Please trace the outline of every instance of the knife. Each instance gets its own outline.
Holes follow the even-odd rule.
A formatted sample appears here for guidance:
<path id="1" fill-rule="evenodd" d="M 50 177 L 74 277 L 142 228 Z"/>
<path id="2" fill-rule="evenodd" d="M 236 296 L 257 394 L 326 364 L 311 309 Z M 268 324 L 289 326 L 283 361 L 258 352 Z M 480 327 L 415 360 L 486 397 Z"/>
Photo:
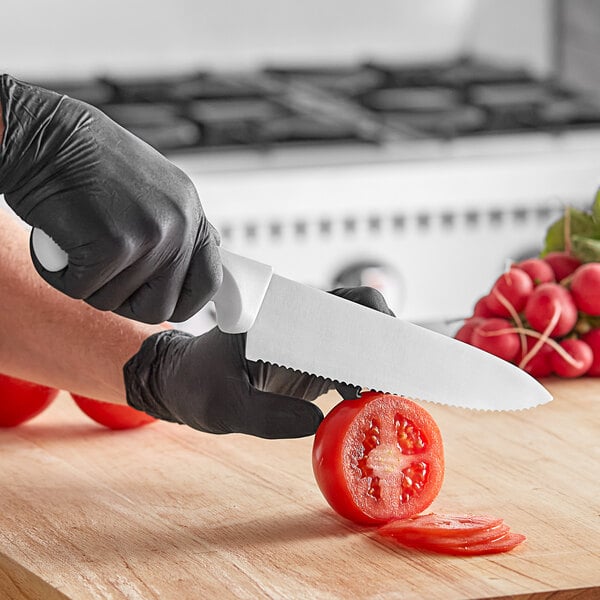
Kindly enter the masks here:
<path id="1" fill-rule="evenodd" d="M 223 270 L 223 283 L 213 298 L 219 328 L 226 333 L 247 333 L 246 358 L 253 361 L 262 361 L 356 386 L 461 408 L 492 410 L 516 410 L 534 407 L 553 400 L 551 394 L 534 378 L 516 366 L 491 354 L 450 337 L 275 274 L 271 266 L 220 248 Z M 32 245 L 39 262 L 48 270 L 59 271 L 68 265 L 68 255 L 43 231 L 35 228 L 32 233 Z"/>

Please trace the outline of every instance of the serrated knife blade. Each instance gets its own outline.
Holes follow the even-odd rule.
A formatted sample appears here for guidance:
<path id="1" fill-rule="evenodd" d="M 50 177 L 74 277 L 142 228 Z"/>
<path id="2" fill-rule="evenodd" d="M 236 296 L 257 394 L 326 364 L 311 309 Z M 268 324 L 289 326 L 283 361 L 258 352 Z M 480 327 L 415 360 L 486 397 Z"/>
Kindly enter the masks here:
<path id="1" fill-rule="evenodd" d="M 260 360 L 370 389 L 403 395 L 411 398 L 470 409 L 511 410 L 530 408 L 550 401 L 553 397 L 539 382 L 519 368 L 486 352 L 444 335 L 360 305 L 320 290 L 273 274 L 253 326 L 247 332 L 246 356 L 250 360 Z"/>

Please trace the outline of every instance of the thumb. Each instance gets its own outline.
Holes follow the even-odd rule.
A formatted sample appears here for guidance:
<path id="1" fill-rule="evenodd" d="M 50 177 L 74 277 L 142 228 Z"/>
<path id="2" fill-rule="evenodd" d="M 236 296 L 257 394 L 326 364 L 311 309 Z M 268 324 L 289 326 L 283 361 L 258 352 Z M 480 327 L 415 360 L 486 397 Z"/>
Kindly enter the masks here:
<path id="1" fill-rule="evenodd" d="M 263 391 L 251 387 L 246 404 L 248 411 L 247 415 L 240 414 L 242 428 L 238 430 L 258 437 L 271 439 L 296 438 L 313 435 L 323 419 L 323 414 L 319 407 L 305 400 Z"/>

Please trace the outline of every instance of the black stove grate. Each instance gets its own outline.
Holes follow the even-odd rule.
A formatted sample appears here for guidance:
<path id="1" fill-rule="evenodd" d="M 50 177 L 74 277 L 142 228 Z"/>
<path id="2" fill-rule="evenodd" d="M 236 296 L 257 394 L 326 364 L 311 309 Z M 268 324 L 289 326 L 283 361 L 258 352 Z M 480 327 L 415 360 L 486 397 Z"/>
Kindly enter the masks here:
<path id="1" fill-rule="evenodd" d="M 600 101 L 558 85 L 553 81 L 536 78 L 525 69 L 502 66 L 467 57 L 451 61 L 417 65 L 394 64 L 375 62 L 346 66 L 271 66 L 256 72 L 226 73 L 202 72 L 163 76 L 118 77 L 111 76 L 83 81 L 47 81 L 40 84 L 97 106 L 116 121 L 161 151 L 188 150 L 196 151 L 235 148 L 267 149 L 284 146 L 338 144 L 383 144 L 416 139 L 451 139 L 469 136 L 538 131 L 556 133 L 577 129 L 600 128 Z"/>

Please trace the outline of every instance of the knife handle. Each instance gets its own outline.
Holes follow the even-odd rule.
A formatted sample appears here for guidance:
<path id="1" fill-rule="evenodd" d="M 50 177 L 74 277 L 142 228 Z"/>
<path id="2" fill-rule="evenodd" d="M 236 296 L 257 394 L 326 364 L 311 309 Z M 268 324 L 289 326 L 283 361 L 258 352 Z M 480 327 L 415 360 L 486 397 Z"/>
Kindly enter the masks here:
<path id="1" fill-rule="evenodd" d="M 223 281 L 218 291 L 212 299 L 215 305 L 218 326 L 224 333 L 242 333 L 248 331 L 254 323 L 273 273 L 273 267 L 219 248 L 223 269 Z M 63 270 L 68 264 L 68 256 L 42 229 L 34 228 L 31 235 L 31 243 L 34 254 L 45 269 L 53 272 Z"/>
<path id="2" fill-rule="evenodd" d="M 217 324 L 220 330 L 226 333 L 242 333 L 248 331 L 252 326 L 257 316 L 273 274 L 273 268 L 268 265 L 228 251 L 219 247 L 223 269 L 223 280 L 219 289 L 213 298 L 217 317 Z"/>
<path id="3" fill-rule="evenodd" d="M 46 270 L 54 272 L 60 271 L 68 266 L 68 256 L 66 252 L 62 250 L 56 242 L 42 230 L 37 228 L 33 228 L 31 234 L 31 244 L 32 250 L 40 263 Z"/>

